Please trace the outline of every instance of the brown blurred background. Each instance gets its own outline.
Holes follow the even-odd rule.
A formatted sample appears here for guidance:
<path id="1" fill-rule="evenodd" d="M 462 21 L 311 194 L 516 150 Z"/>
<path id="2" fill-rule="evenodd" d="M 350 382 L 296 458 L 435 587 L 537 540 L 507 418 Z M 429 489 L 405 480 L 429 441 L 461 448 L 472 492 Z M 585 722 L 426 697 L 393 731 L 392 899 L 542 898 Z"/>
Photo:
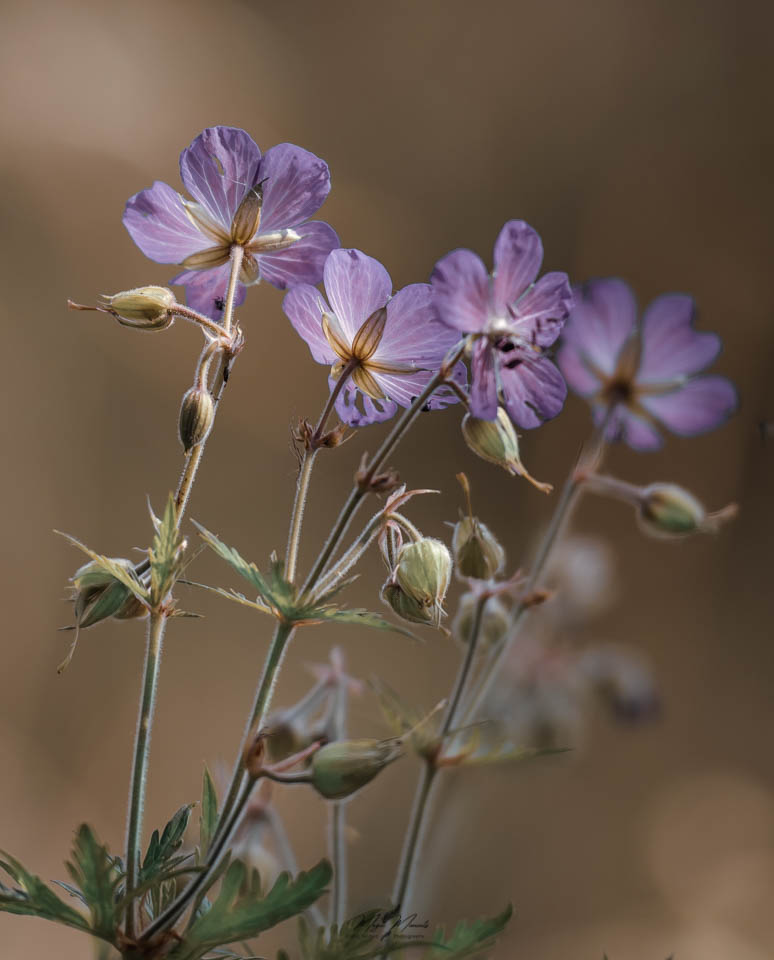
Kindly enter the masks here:
<path id="1" fill-rule="evenodd" d="M 64 302 L 169 279 L 173 271 L 145 260 L 120 225 L 125 199 L 157 178 L 178 186 L 177 154 L 204 126 L 221 123 L 246 127 L 263 149 L 289 139 L 329 161 L 334 187 L 323 212 L 346 245 L 364 249 L 388 265 L 396 287 L 427 278 L 436 259 L 455 246 L 470 246 L 489 260 L 496 232 L 508 217 L 527 218 L 543 235 L 547 269 L 566 269 L 575 281 L 614 273 L 631 281 L 642 303 L 667 290 L 688 290 L 699 300 L 701 328 L 722 332 L 726 347 L 717 368 L 741 385 L 742 409 L 728 426 L 702 439 L 669 442 L 656 456 L 615 450 L 609 468 L 630 480 L 682 482 L 713 508 L 738 499 L 742 514 L 717 538 L 669 544 L 642 539 L 623 506 L 588 502 L 575 526 L 604 535 L 616 549 L 619 599 L 588 639 L 623 640 L 647 652 L 660 680 L 665 707 L 659 723 L 629 731 L 597 716 L 582 751 L 526 766 L 455 774 L 418 908 L 435 923 L 493 911 L 512 899 L 517 913 L 496 956 L 551 960 L 664 960 L 764 960 L 774 953 L 774 808 L 772 800 L 771 496 L 774 442 L 761 443 L 757 421 L 774 415 L 772 297 L 772 7 L 747 2 L 440 2 L 105 2 L 6 1 L 2 6 L 2 302 L 4 315 L 3 610 L 0 722 L 0 842 L 45 878 L 60 877 L 74 826 L 86 818 L 117 851 L 122 846 L 129 764 L 142 659 L 142 626 L 111 623 L 87 632 L 66 675 L 54 673 L 68 643 L 65 584 L 82 558 L 51 530 L 67 530 L 110 556 L 126 554 L 150 536 L 146 497 L 160 507 L 182 464 L 175 429 L 179 398 L 189 385 L 199 334 L 180 323 L 164 336 L 133 334 L 97 314 L 68 314 Z M 260 562 L 283 544 L 295 470 L 288 424 L 320 410 L 326 379 L 281 313 L 277 290 L 253 289 L 240 315 L 247 337 L 196 487 L 191 514 Z M 181 803 L 198 797 L 202 764 L 231 763 L 271 625 L 217 599 L 196 594 L 185 599 L 207 619 L 174 623 L 169 632 L 151 764 L 148 825 L 161 824 Z M 484 520 L 501 535 L 516 566 L 552 507 L 540 493 L 473 458 L 459 439 L 457 411 L 424 419 L 394 460 L 410 484 L 447 491 L 411 513 L 429 534 L 442 535 L 458 504 L 454 472 L 469 472 Z M 301 633 L 282 678 L 277 703 L 290 703 L 308 687 L 305 661 L 323 661 L 332 642 L 343 644 L 353 673 L 378 674 L 429 708 L 448 689 L 459 653 L 434 637 L 420 648 L 399 637 L 318 630 Z M 352 908 L 381 901 L 390 889 L 417 768 L 407 758 L 349 806 L 360 839 L 352 845 Z M 362 449 L 376 447 L 378 427 L 319 462 L 305 533 L 306 563 L 334 517 Z M 573 398 L 558 421 L 523 439 L 524 458 L 538 478 L 560 482 L 589 423 L 586 409 Z M 49 956 L 77 960 L 92 954 L 84 938 L 40 921 L 0 917 L 2 960 Z M 287 791 L 279 798 L 303 864 L 325 853 L 323 807 L 304 791 Z M 353 705 L 353 733 L 385 734 L 371 698 Z M 374 605 L 381 569 L 372 561 L 351 601 Z M 232 584 L 226 568 L 203 556 L 197 577 Z"/>

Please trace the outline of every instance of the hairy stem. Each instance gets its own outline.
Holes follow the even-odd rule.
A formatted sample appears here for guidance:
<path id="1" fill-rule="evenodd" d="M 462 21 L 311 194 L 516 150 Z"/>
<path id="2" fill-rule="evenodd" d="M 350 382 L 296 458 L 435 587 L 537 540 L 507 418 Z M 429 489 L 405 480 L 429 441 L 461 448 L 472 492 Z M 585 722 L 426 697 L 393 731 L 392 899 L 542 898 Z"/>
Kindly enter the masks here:
<path id="1" fill-rule="evenodd" d="M 312 435 L 308 440 L 299 474 L 291 517 L 285 564 L 285 578 L 292 583 L 295 578 L 304 512 L 313 468 L 325 426 L 334 408 L 337 398 L 357 365 L 357 361 L 349 361 L 340 375 L 329 396 Z"/>
<path id="2" fill-rule="evenodd" d="M 152 723 L 155 710 L 164 633 L 167 619 L 164 613 L 154 610 L 151 614 L 148 625 L 143 684 L 139 711 L 132 769 L 127 828 L 126 863 L 127 879 L 127 893 L 131 893 L 139 884 L 140 854 Z M 138 927 L 140 907 L 138 900 L 134 900 L 129 907 L 126 919 L 126 936 L 133 938 Z"/>
<path id="3" fill-rule="evenodd" d="M 510 628 L 506 639 L 490 660 L 480 678 L 465 714 L 464 723 L 473 722 L 491 692 L 501 668 L 519 634 L 530 606 L 531 598 L 554 547 L 571 514 L 583 484 L 582 472 L 579 468 L 580 464 L 590 463 L 597 467 L 603 455 L 605 433 L 616 407 L 611 406 L 592 434 L 577 464 L 573 464 L 565 482 L 548 527 L 540 543 L 521 599 L 513 611 Z"/>
<path id="4" fill-rule="evenodd" d="M 429 399 L 439 388 L 447 383 L 456 364 L 464 352 L 465 344 L 461 343 L 438 373 L 433 377 L 422 392 L 399 418 L 388 435 L 372 458 L 367 467 L 350 493 L 304 585 L 305 592 L 316 584 L 338 546 L 362 500 L 369 491 L 370 484 L 379 469 L 401 441 Z"/>
<path id="5" fill-rule="evenodd" d="M 439 769 L 436 756 L 427 758 L 424 764 L 417 789 L 392 897 L 394 910 L 399 911 L 410 897 L 418 860 L 421 852 L 433 794 L 433 786 Z M 470 634 L 466 654 L 460 666 L 450 698 L 446 708 L 439 733 L 439 752 L 443 751 L 444 741 L 452 728 L 474 662 L 484 611 L 488 596 L 484 595 L 478 599 Z"/>

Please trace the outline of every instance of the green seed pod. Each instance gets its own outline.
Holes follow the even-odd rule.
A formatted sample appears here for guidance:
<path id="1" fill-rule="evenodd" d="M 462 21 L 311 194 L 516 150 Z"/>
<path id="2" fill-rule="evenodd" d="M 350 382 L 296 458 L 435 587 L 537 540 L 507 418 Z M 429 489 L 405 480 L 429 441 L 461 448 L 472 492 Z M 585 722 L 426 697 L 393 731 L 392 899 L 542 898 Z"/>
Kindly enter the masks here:
<path id="1" fill-rule="evenodd" d="M 193 447 L 205 440 L 209 433 L 214 419 L 214 403 L 208 390 L 201 386 L 194 386 L 186 392 L 182 401 L 179 419 L 179 437 L 186 453 L 190 451 Z"/>
<path id="2" fill-rule="evenodd" d="M 336 800 L 346 798 L 371 781 L 381 770 L 400 756 L 401 752 L 400 744 L 394 740 L 381 741 L 372 739 L 359 739 L 333 742 L 323 747 L 314 754 L 311 765 L 312 784 L 324 798 Z"/>
<path id="3" fill-rule="evenodd" d="M 479 630 L 478 647 L 492 647 L 498 645 L 507 633 L 510 625 L 510 616 L 506 607 L 495 597 L 490 597 L 487 601 L 483 612 L 481 625 Z M 452 631 L 455 639 L 465 647 L 469 642 L 474 623 L 476 610 L 478 603 L 478 598 L 472 594 L 465 594 L 461 599 L 453 622 Z"/>
<path id="4" fill-rule="evenodd" d="M 417 541 L 405 544 L 399 550 L 394 579 L 406 594 L 421 606 L 433 611 L 433 620 L 437 625 L 443 612 L 442 606 L 450 582 L 452 567 L 452 558 L 448 549 L 440 540 L 424 537 Z"/>
<path id="5" fill-rule="evenodd" d="M 301 724 L 285 717 L 284 712 L 268 719 L 265 734 L 266 749 L 270 763 L 276 763 L 302 750 L 313 742 L 305 732 Z"/>
<path id="6" fill-rule="evenodd" d="M 454 527 L 452 546 L 457 572 L 463 576 L 483 580 L 491 579 L 503 569 L 505 561 L 505 551 L 490 530 L 474 516 L 464 516 Z"/>
<path id="7" fill-rule="evenodd" d="M 476 418 L 468 413 L 463 419 L 461 427 L 464 439 L 469 448 L 482 459 L 500 466 L 513 476 L 520 476 L 527 480 L 543 492 L 549 493 L 552 488 L 550 484 L 543 483 L 533 478 L 520 460 L 518 437 L 509 416 L 503 407 L 498 407 L 496 419 L 490 421 Z"/>
<path id="8" fill-rule="evenodd" d="M 657 483 L 643 489 L 638 511 L 638 519 L 642 527 L 646 532 L 659 537 L 682 537 L 707 530 L 707 515 L 703 506 L 691 493 L 674 484 Z"/>
<path id="9" fill-rule="evenodd" d="M 398 583 L 391 579 L 384 584 L 381 592 L 381 596 L 384 602 L 390 606 L 396 615 L 409 622 L 435 626 L 439 626 L 442 610 L 422 605 L 404 591 Z"/>
<path id="10" fill-rule="evenodd" d="M 144 326 L 157 329 L 170 325 L 173 319 L 169 311 L 176 302 L 174 293 L 171 289 L 159 286 L 146 286 L 121 292 L 112 296 L 108 295 L 104 296 L 105 303 L 117 313 L 128 320 L 137 321 Z"/>

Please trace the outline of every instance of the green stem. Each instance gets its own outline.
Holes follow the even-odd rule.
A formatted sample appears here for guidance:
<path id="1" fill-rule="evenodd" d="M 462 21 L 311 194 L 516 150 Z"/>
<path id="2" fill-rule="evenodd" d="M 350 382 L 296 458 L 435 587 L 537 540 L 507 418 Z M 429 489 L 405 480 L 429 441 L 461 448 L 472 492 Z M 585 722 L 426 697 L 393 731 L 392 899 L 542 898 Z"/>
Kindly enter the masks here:
<path id="1" fill-rule="evenodd" d="M 447 382 L 454 367 L 464 352 L 466 344 L 462 343 L 441 369 L 428 383 L 425 389 L 401 415 L 371 460 L 347 499 L 303 587 L 304 593 L 312 588 L 317 582 L 341 540 L 362 500 L 369 491 L 370 484 L 378 470 L 398 445 L 433 393 Z"/>
<path id="2" fill-rule="evenodd" d="M 614 404 L 607 411 L 601 422 L 597 425 L 580 457 L 579 463 L 573 464 L 565 482 L 548 527 L 541 541 L 520 601 L 514 609 L 507 638 L 493 656 L 483 673 L 470 700 L 470 705 L 466 710 L 464 723 L 473 722 L 492 690 L 501 668 L 518 636 L 530 606 L 531 598 L 559 536 L 568 521 L 583 485 L 583 475 L 578 466 L 586 461 L 598 466 L 603 453 L 605 431 L 616 409 Z"/>
<path id="3" fill-rule="evenodd" d="M 420 777 L 392 897 L 394 910 L 399 912 L 410 895 L 415 875 L 417 862 L 422 849 L 433 792 L 433 786 L 439 769 L 436 756 L 427 758 Z M 474 661 L 485 607 L 489 597 L 485 594 L 478 600 L 471 629 L 467 650 L 457 675 L 454 687 L 445 711 L 438 738 L 439 743 L 438 752 L 443 751 L 444 741 L 452 728 Z"/>
<path id="4" fill-rule="evenodd" d="M 254 782 L 250 780 L 245 784 L 243 754 L 253 735 L 263 724 L 269 708 L 275 684 L 287 646 L 294 629 L 292 625 L 279 623 L 275 631 L 263 669 L 250 718 L 243 737 L 238 759 L 228 794 L 220 813 L 218 824 L 207 859 L 206 867 L 176 899 L 143 933 L 142 940 L 146 941 L 156 933 L 175 923 L 199 891 L 205 892 L 209 881 L 218 865 L 221 856 L 226 849 L 248 799 Z"/>
<path id="5" fill-rule="evenodd" d="M 130 791 L 127 831 L 126 866 L 127 876 L 126 885 L 128 895 L 139 885 L 140 853 L 152 723 L 155 709 L 164 633 L 167 619 L 165 613 L 153 611 L 149 619 L 143 683 L 135 742 Z M 130 904 L 126 919 L 126 930 L 128 938 L 133 938 L 138 927 L 140 903 L 135 900 Z"/>
<path id="6" fill-rule="evenodd" d="M 341 373 L 334 387 L 331 391 L 314 431 L 307 444 L 298 478 L 289 531 L 285 565 L 285 579 L 292 583 L 295 578 L 303 519 L 313 467 L 325 426 L 334 408 L 337 398 L 357 366 L 357 361 L 349 361 Z"/>

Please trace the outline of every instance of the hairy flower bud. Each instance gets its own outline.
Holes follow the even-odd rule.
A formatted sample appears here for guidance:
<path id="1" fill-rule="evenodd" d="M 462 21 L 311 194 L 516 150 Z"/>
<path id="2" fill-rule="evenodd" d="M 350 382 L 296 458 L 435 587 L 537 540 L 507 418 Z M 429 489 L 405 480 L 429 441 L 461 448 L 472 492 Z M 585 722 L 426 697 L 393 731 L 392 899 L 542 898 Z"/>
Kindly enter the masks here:
<path id="1" fill-rule="evenodd" d="M 435 626 L 439 626 L 440 618 L 440 612 L 434 608 L 423 606 L 403 590 L 401 586 L 391 578 L 384 585 L 381 592 L 381 597 L 392 609 L 396 615 L 409 622 Z"/>
<path id="2" fill-rule="evenodd" d="M 452 558 L 448 549 L 440 540 L 424 537 L 417 541 L 405 544 L 399 550 L 394 577 L 396 582 L 409 597 L 433 614 L 433 622 L 439 624 L 443 611 L 442 606 L 450 582 L 452 567 Z"/>
<path id="3" fill-rule="evenodd" d="M 159 286 L 146 286 L 121 292 L 117 294 L 104 296 L 105 303 L 113 311 L 128 320 L 137 321 L 139 325 L 148 329 L 163 329 L 171 324 L 173 319 L 170 310 L 176 302 L 174 293 L 171 289 Z"/>
<path id="4" fill-rule="evenodd" d="M 400 744 L 394 740 L 382 741 L 371 739 L 336 741 L 324 746 L 314 754 L 311 764 L 312 785 L 324 798 L 337 800 L 348 797 L 373 779 L 381 770 L 400 756 L 401 752 Z"/>
<path id="5" fill-rule="evenodd" d="M 118 619 L 131 619 L 147 615 L 147 608 L 126 586 L 107 572 L 95 561 L 91 561 L 78 569 L 72 579 L 76 590 L 75 601 L 76 621 L 79 627 L 86 628 L 111 617 Z M 129 570 L 133 567 L 128 560 L 118 558 L 113 561 Z"/>
<path id="6" fill-rule="evenodd" d="M 506 607 L 495 597 L 490 597 L 487 601 L 483 611 L 478 640 L 479 647 L 490 647 L 498 645 L 507 632 L 510 625 L 510 616 Z M 461 598 L 452 628 L 453 635 L 463 646 L 469 643 L 479 600 L 474 594 L 468 593 Z"/>
<path id="7" fill-rule="evenodd" d="M 492 420 L 477 419 L 468 413 L 463 419 L 461 427 L 464 439 L 469 448 L 482 459 L 500 466 L 513 476 L 521 476 L 546 494 L 552 490 L 551 485 L 535 480 L 527 471 L 520 459 L 518 437 L 509 416 L 503 407 L 498 407 L 496 419 Z"/>
<path id="8" fill-rule="evenodd" d="M 452 546 L 457 572 L 463 576 L 483 580 L 491 579 L 502 570 L 505 562 L 505 551 L 490 530 L 474 516 L 464 516 L 454 527 Z"/>
<path id="9" fill-rule="evenodd" d="M 701 532 L 716 532 L 722 522 L 735 514 L 736 510 L 735 505 L 730 505 L 723 510 L 709 515 L 702 504 L 688 491 L 676 485 L 667 483 L 655 483 L 641 490 L 638 508 L 638 520 L 641 526 L 647 533 L 663 538 L 681 537 Z"/>
<path id="10" fill-rule="evenodd" d="M 214 405 L 211 395 L 205 387 L 197 385 L 188 390 L 184 396 L 182 401 L 179 419 L 179 435 L 186 454 L 195 446 L 205 440 L 212 426 L 214 418 Z"/>

